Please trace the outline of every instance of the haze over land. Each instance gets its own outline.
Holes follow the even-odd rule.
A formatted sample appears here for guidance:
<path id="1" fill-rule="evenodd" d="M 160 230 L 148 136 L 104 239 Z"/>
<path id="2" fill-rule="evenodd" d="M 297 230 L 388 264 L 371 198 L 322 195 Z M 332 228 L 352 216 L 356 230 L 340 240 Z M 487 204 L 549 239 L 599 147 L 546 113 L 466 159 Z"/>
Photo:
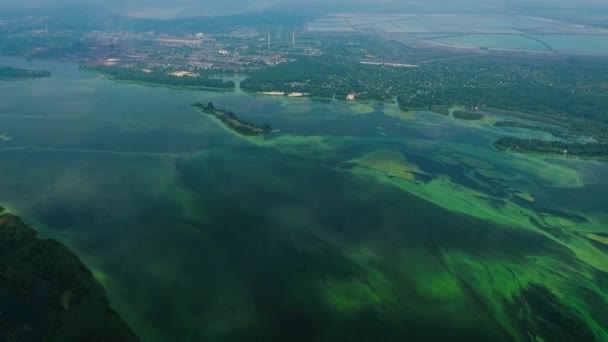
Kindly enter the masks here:
<path id="1" fill-rule="evenodd" d="M 491 0 L 487 1 L 471 0 L 398 1 L 394 0 L 370 1 L 356 0 L 352 1 L 342 0 L 325 1 L 321 0 L 313 0 L 304 2 L 293 0 L 272 0 L 250 1 L 244 0 L 224 1 L 214 0 L 210 1 L 194 0 L 110 0 L 106 1 L 98 0 L 88 0 L 84 1 L 70 0 L 47 1 L 43 0 L 25 0 L 17 2 L 6 2 L 0 3 L 0 8 L 20 9 L 56 9 L 64 7 L 91 8 L 112 14 L 119 15 L 165 19 L 177 17 L 200 16 L 229 15 L 263 11 L 290 11 L 317 14 L 328 12 L 360 12 L 364 11 L 381 12 L 391 11 L 436 13 L 457 12 L 540 14 L 540 13 L 560 15 L 566 13 L 570 16 L 592 20 L 605 20 L 608 4 L 600 0 L 563 1 L 542 0 L 533 2 L 520 0 Z"/>

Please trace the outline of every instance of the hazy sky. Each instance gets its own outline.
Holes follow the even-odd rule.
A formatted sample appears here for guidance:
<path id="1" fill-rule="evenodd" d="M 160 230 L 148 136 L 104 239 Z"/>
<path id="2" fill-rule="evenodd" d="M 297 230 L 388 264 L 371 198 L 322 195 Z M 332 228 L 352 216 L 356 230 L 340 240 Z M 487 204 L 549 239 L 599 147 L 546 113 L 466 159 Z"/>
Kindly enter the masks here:
<path id="1" fill-rule="evenodd" d="M 531 8 L 545 9 L 549 11 L 568 8 L 573 11 L 595 11 L 599 8 L 608 9 L 608 0 L 423 0 L 323 0 L 0 0 L 0 8 L 30 8 L 76 6 L 94 7 L 111 13 L 131 16 L 167 18 L 181 16 L 235 14 L 272 9 L 279 10 L 283 9 L 340 12 L 375 11 L 396 11 L 409 12 L 413 11 L 438 12 L 469 11 L 507 11 L 524 13 Z"/>

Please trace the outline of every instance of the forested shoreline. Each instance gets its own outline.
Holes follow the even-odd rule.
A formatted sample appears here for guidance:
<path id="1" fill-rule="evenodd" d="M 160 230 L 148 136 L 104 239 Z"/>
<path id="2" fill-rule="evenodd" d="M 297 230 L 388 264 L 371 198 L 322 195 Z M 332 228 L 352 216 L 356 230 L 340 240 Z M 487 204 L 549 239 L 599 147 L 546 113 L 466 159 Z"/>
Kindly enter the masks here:
<path id="1" fill-rule="evenodd" d="M 28 79 L 32 79 L 52 77 L 50 71 L 44 70 L 32 70 L 16 68 L 8 67 L 0 67 L 0 80 L 11 80 Z"/>
<path id="2" fill-rule="evenodd" d="M 232 81 L 225 81 L 220 78 L 212 78 L 204 76 L 175 76 L 159 70 L 146 70 L 130 67 L 109 66 L 97 64 L 81 64 L 82 69 L 94 71 L 98 72 L 114 80 L 123 81 L 139 82 L 143 83 L 168 86 L 183 87 L 197 87 L 224 90 L 234 90 L 236 84 Z"/>
<path id="3" fill-rule="evenodd" d="M 16 216 L 11 214 L 0 206 L 0 296 L 4 300 L 0 317 L 0 341 L 117 341 L 134 342 L 139 340 L 131 329 L 111 307 L 103 287 L 77 256 L 57 241 L 40 238 L 35 230 Z"/>
<path id="4" fill-rule="evenodd" d="M 602 62 L 586 63 L 575 60 L 553 61 L 546 63 L 522 59 L 479 59 L 428 63 L 415 66 L 398 66 L 362 64 L 357 61 L 332 57 L 304 58 L 293 62 L 267 68 L 254 73 L 240 85 L 243 90 L 254 92 L 266 92 L 270 91 L 307 93 L 311 96 L 344 100 L 351 93 L 356 99 L 384 102 L 396 100 L 403 111 L 428 110 L 447 115 L 450 107 L 463 108 L 457 115 L 462 118 L 474 120 L 481 118 L 478 110 L 498 110 L 523 113 L 532 120 L 549 121 L 567 128 L 572 134 L 590 136 L 601 142 L 608 142 L 608 70 Z M 531 129 L 539 129 L 531 124 Z"/>
<path id="5" fill-rule="evenodd" d="M 526 153 L 531 153 L 554 154 L 559 155 L 598 159 L 604 159 L 608 160 L 608 143 L 591 142 L 587 143 L 583 143 L 556 141 L 552 141 L 533 139 L 527 139 L 512 137 L 503 137 L 495 142 L 494 146 L 500 149 L 505 150 Z"/>
<path id="6" fill-rule="evenodd" d="M 401 67 L 365 64 L 332 57 L 307 58 L 267 68 L 254 73 L 240 84 L 243 89 L 258 92 L 272 91 L 309 93 L 314 96 L 340 99 L 354 93 L 360 99 L 383 101 L 397 99 L 404 110 L 429 109 L 433 106 L 444 106 L 489 107 L 543 114 L 564 114 L 580 118 L 593 119 L 608 123 L 608 98 L 604 95 L 608 86 L 608 72 L 603 65 L 581 66 L 574 63 L 567 63 L 542 65 L 515 61 L 511 63 L 492 60 L 434 63 L 425 64 L 414 67 Z"/>

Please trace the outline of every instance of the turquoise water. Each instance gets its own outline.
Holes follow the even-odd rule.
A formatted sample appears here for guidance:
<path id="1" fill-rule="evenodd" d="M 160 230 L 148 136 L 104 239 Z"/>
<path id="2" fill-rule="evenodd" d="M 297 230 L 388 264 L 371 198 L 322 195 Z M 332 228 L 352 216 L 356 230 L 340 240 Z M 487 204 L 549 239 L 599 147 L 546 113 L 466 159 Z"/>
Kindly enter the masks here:
<path id="1" fill-rule="evenodd" d="M 433 40 L 433 39 L 446 37 L 453 36 L 453 34 L 447 33 L 418 33 L 413 35 L 418 39 L 429 40 Z"/>
<path id="2" fill-rule="evenodd" d="M 601 54 L 601 55 L 608 54 L 608 35 L 532 35 L 532 37 L 541 40 L 556 50 L 563 52 L 574 52 L 578 53 Z"/>
<path id="3" fill-rule="evenodd" d="M 451 28 L 452 29 L 463 29 L 470 30 L 471 28 L 488 29 L 531 29 L 540 26 L 550 26 L 550 24 L 541 22 L 524 16 L 498 15 L 467 15 L 445 14 L 431 14 L 429 15 L 420 15 L 413 19 L 398 21 L 399 27 L 439 29 Z M 364 24 L 362 27 L 366 27 Z"/>
<path id="4" fill-rule="evenodd" d="M 459 45 L 476 47 L 514 49 L 529 50 L 547 50 L 547 48 L 541 43 L 529 38 L 518 35 L 479 34 L 473 34 L 471 35 L 467 35 L 439 38 L 431 38 L 431 39 L 444 43 L 455 45 Z"/>
<path id="5" fill-rule="evenodd" d="M 51 79 L 0 83 L 0 131 L 13 139 L 0 142 L 0 203 L 34 223 L 44 236 L 59 239 L 77 253 L 105 286 L 113 306 L 144 341 L 273 341 L 529 340 L 530 333 L 551 341 L 558 337 L 601 340 L 607 336 L 608 258 L 601 237 L 608 233 L 605 208 L 607 164 L 506 154 L 491 148 L 492 141 L 508 132 L 543 137 L 548 133 L 493 127 L 491 114 L 479 122 L 463 121 L 430 113 L 405 114 L 393 105 L 364 105 L 228 93 L 210 93 L 117 83 L 80 70 L 73 64 L 1 58 L 0 64 L 52 70 Z M 263 139 L 245 139 L 190 106 L 195 101 L 210 101 L 256 123 L 268 123 L 281 131 Z"/>
<path id="6" fill-rule="evenodd" d="M 313 21 L 311 22 L 307 22 L 306 26 L 313 27 L 346 27 L 350 26 L 344 21 Z"/>

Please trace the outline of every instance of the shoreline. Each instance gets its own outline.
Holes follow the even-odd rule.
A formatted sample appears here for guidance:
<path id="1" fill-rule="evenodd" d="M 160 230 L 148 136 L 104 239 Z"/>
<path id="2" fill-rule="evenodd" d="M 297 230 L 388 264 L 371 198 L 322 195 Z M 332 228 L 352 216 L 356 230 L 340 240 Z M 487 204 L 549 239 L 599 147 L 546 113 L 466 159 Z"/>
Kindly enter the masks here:
<path id="1" fill-rule="evenodd" d="M 274 91 L 270 92 L 256 92 L 256 94 L 258 94 L 270 96 L 277 96 L 296 97 L 310 97 L 310 93 L 293 92 L 289 93 L 280 91 Z"/>
<path id="2" fill-rule="evenodd" d="M 229 110 L 216 108 L 212 101 L 206 104 L 205 104 L 199 102 L 192 104 L 192 106 L 213 117 L 217 119 L 237 133 L 244 136 L 265 136 L 273 132 L 273 130 L 269 125 L 265 124 L 261 126 L 246 121 L 237 117 L 236 114 Z"/>
<path id="3" fill-rule="evenodd" d="M 7 302 L 4 311 L 0 315 L 0 339 L 11 336 L 18 340 L 90 340 L 125 341 L 134 342 L 139 340 L 133 331 L 111 306 L 105 288 L 78 256 L 65 245 L 55 240 L 41 237 L 38 231 L 7 209 L 0 207 L 0 244 L 4 247 L 0 252 L 0 264 L 12 271 L 0 278 L 0 294 Z M 24 325 L 30 328 L 23 330 Z M 49 318 L 53 323 L 49 324 Z"/>

